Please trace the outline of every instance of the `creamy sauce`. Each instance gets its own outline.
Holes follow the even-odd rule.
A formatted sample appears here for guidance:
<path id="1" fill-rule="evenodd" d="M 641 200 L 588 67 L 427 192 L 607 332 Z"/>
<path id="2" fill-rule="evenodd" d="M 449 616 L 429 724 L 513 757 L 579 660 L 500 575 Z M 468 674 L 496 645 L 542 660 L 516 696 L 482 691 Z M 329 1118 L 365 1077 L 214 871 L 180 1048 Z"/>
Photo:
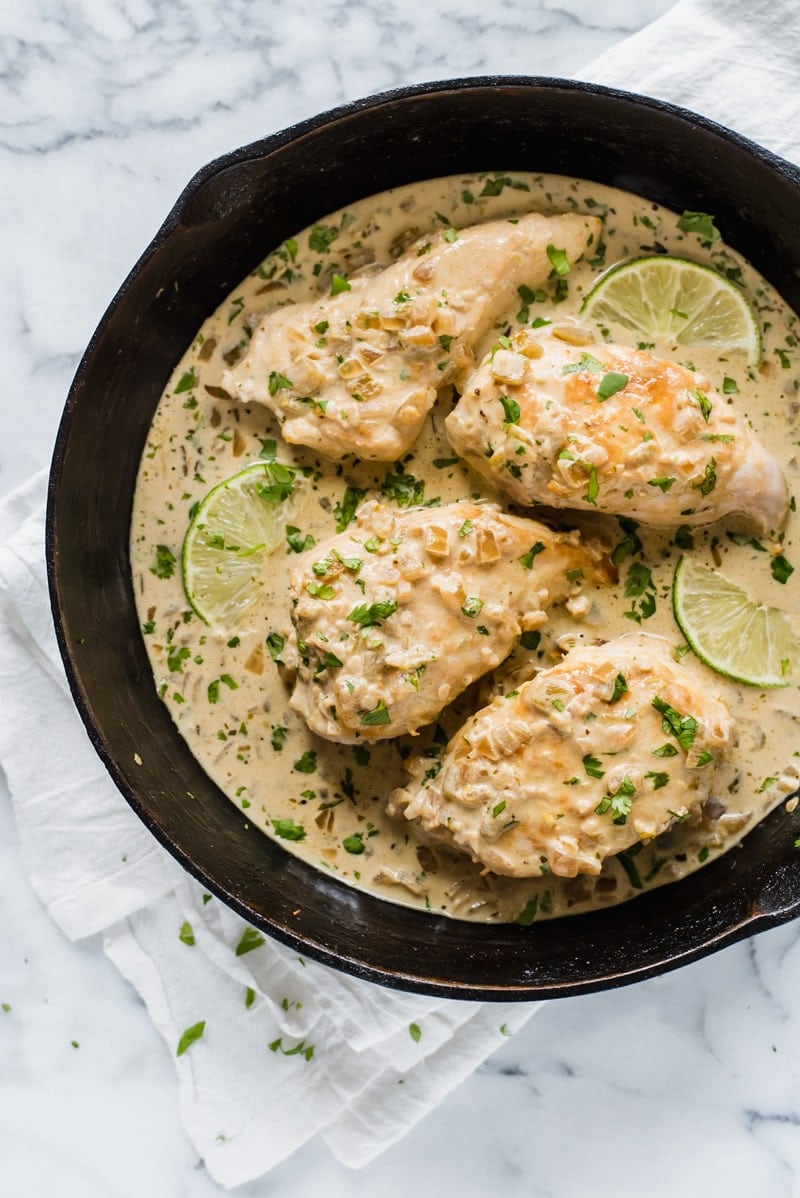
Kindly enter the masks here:
<path id="1" fill-rule="evenodd" d="M 419 484 L 397 483 L 397 467 L 348 459 L 340 465 L 281 442 L 277 425 L 263 407 L 244 407 L 222 390 L 222 374 L 242 356 L 254 324 L 275 307 L 328 294 L 332 276 L 388 263 L 424 231 L 533 212 L 584 212 L 604 219 L 602 242 L 562 280 L 522 297 L 478 351 L 485 352 L 498 335 L 540 317 L 556 322 L 577 314 L 582 298 L 605 267 L 629 257 L 665 250 L 713 265 L 741 284 L 758 311 L 764 340 L 763 364 L 754 370 L 741 355 L 654 343 L 653 352 L 705 373 L 716 391 L 715 402 L 734 404 L 782 465 L 791 493 L 797 489 L 800 430 L 800 360 L 796 316 L 745 260 L 718 241 L 705 248 L 697 234 L 679 231 L 677 215 L 643 199 L 593 183 L 552 176 L 519 174 L 444 178 L 408 186 L 361 201 L 284 243 L 209 317 L 176 367 L 156 411 L 140 467 L 132 521 L 131 558 L 136 599 L 156 687 L 196 759 L 247 819 L 302 859 L 382 898 L 465 919 L 522 922 L 610 905 L 682 876 L 728 849 L 798 786 L 799 662 L 788 687 L 770 691 L 735 685 L 698 664 L 708 687 L 727 702 L 737 721 L 740 741 L 732 762 L 721 771 L 716 801 L 623 861 L 611 859 L 598 877 L 507 879 L 425 841 L 405 820 L 386 815 L 386 798 L 407 779 L 403 760 L 426 744 L 434 759 L 444 742 L 473 711 L 540 667 L 555 664 L 566 644 L 589 644 L 638 629 L 666 637 L 679 655 L 687 651 L 671 611 L 670 588 L 675 565 L 682 551 L 723 572 L 759 601 L 792 612 L 799 571 L 780 584 L 769 569 L 774 553 L 798 563 L 796 516 L 792 514 L 780 547 L 754 535 L 743 519 L 730 519 L 682 533 L 639 526 L 634 536 L 610 517 L 560 512 L 556 524 L 603 535 L 617 550 L 620 585 L 607 589 L 585 585 L 590 610 L 579 621 L 561 606 L 554 609 L 536 650 L 519 647 L 497 671 L 472 687 L 421 736 L 367 745 L 337 745 L 314 736 L 289 708 L 287 688 L 266 638 L 290 636 L 288 581 L 296 550 L 286 541 L 269 559 L 257 602 L 237 629 L 209 629 L 191 610 L 181 582 L 180 551 L 192 508 L 216 484 L 254 461 L 276 440 L 278 459 L 306 472 L 291 500 L 290 524 L 318 542 L 334 534 L 348 487 L 377 495 L 390 479 L 385 502 L 424 501 L 498 496 L 456 459 L 442 428 L 454 397 L 445 387 L 403 469 Z M 612 329 L 613 339 L 631 345 L 631 333 Z"/>

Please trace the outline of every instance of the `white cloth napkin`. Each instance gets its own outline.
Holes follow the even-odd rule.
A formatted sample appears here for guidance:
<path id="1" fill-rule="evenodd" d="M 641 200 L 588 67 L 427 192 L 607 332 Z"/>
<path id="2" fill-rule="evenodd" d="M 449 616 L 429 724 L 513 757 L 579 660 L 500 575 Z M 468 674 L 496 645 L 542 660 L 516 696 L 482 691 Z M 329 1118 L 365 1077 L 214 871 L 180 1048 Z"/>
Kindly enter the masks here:
<path id="1" fill-rule="evenodd" d="M 800 6 L 796 0 L 682 0 L 661 18 L 611 49 L 577 74 L 581 79 L 643 93 L 684 106 L 720 122 L 792 161 L 800 159 Z"/>
<path id="2" fill-rule="evenodd" d="M 50 622 L 42 553 L 45 479 L 41 474 L 0 504 L 0 687 L 15 699 L 0 722 L 0 757 L 14 799 L 23 857 L 35 888 L 60 927 L 73 939 L 101 932 L 108 955 L 138 990 L 173 1054 L 184 1031 L 204 1021 L 203 1034 L 177 1060 L 183 1122 L 213 1177 L 230 1187 L 262 1174 L 319 1131 L 341 1162 L 363 1165 L 400 1137 L 531 1015 L 535 1005 L 484 1005 L 399 994 L 348 978 L 267 941 L 242 956 L 235 953 L 246 925 L 215 899 L 207 900 L 198 886 L 158 847 L 118 794 L 92 750 L 69 697 Z M 684 0 L 664 17 L 602 57 L 581 76 L 681 103 L 736 128 L 791 159 L 800 158 L 800 16 L 791 0 Z"/>

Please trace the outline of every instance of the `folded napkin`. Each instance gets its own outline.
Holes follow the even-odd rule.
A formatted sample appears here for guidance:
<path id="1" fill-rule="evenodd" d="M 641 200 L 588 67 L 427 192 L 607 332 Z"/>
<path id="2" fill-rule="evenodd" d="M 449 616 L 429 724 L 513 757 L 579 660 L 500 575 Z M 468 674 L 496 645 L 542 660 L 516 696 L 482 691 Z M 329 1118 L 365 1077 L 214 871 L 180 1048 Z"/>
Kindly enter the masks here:
<path id="1" fill-rule="evenodd" d="M 679 104 L 722 123 L 792 161 L 800 159 L 800 10 L 795 0 L 683 0 L 658 20 L 614 47 L 577 74 L 581 79 L 640 92 Z"/>
<path id="2" fill-rule="evenodd" d="M 45 476 L 39 475 L 0 505 L 0 686 L 15 699 L 0 725 L 0 757 L 14 801 L 24 861 L 35 887 L 53 918 L 71 939 L 102 932 L 106 952 L 142 995 L 172 1054 L 189 1042 L 177 1061 L 183 1123 L 213 1177 L 228 1187 L 259 1176 L 319 1131 L 341 1162 L 363 1165 L 400 1137 L 532 1014 L 535 1005 L 485 1005 L 400 994 L 348 978 L 258 936 L 242 939 L 247 925 L 216 900 L 210 898 L 159 848 L 118 794 L 90 746 L 68 693 L 50 622 L 42 552 Z M 799 17 L 791 0 L 685 0 L 653 25 L 610 51 L 584 72 L 582 77 L 682 103 L 748 134 L 789 158 L 800 157 Z M 40 761 L 51 763 L 43 784 Z"/>

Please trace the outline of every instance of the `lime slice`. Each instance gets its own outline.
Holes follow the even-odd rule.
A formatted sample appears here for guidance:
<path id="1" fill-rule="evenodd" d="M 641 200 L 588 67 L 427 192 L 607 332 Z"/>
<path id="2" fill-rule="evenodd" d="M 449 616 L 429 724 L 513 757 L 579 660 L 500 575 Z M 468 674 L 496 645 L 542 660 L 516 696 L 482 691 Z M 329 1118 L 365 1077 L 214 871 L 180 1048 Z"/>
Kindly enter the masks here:
<path id="1" fill-rule="evenodd" d="M 792 672 L 800 658 L 800 645 L 783 611 L 756 603 L 744 590 L 713 570 L 696 563 L 684 555 L 678 562 L 673 581 L 673 610 L 680 629 L 695 654 L 714 671 L 745 684 L 765 688 L 789 686 Z"/>
<path id="2" fill-rule="evenodd" d="M 251 465 L 214 487 L 201 502 L 192 519 L 184 539 L 182 554 L 182 577 L 187 600 L 205 623 L 228 629 L 235 627 L 258 597 L 264 561 L 281 543 L 285 534 L 285 517 L 295 475 L 294 469 L 279 462 L 261 462 Z"/>
<path id="3" fill-rule="evenodd" d="M 614 266 L 603 275 L 583 301 L 581 313 L 598 322 L 617 324 L 648 338 L 661 337 L 683 346 L 706 346 L 728 351 L 746 352 L 750 364 L 759 364 L 761 357 L 761 334 L 756 316 L 748 300 L 738 287 L 713 268 L 688 260 L 666 254 L 633 259 Z"/>

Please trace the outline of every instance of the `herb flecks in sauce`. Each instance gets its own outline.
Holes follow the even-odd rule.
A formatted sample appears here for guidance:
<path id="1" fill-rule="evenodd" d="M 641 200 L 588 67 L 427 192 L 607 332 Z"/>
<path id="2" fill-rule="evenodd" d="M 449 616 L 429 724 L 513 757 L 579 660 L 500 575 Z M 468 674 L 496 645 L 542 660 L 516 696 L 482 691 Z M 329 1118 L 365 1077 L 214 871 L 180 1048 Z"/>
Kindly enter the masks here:
<path id="1" fill-rule="evenodd" d="M 749 371 L 737 355 L 643 343 L 643 347 L 679 362 L 688 358 L 713 386 L 689 398 L 703 429 L 707 407 L 731 403 L 750 420 L 769 449 L 786 463 L 790 443 L 800 441 L 800 426 L 779 390 L 791 382 L 797 321 L 749 265 L 722 245 L 713 214 L 690 211 L 678 214 L 596 184 L 531 174 L 492 173 L 413 185 L 331 215 L 287 240 L 224 300 L 172 373 L 142 456 L 132 527 L 131 553 L 140 619 L 158 690 L 193 752 L 238 808 L 246 794 L 249 821 L 313 864 L 385 898 L 462 918 L 523 923 L 610 904 L 677 877 L 718 855 L 787 794 L 787 771 L 794 745 L 781 752 L 778 740 L 791 738 L 790 692 L 754 693 L 709 673 L 709 685 L 726 698 L 740 721 L 746 745 L 721 778 L 731 830 L 676 810 L 671 846 L 635 846 L 578 887 L 547 875 L 523 881 L 486 875 L 465 858 L 454 862 L 433 855 L 422 870 L 412 827 L 389 820 L 382 807 L 387 793 L 404 780 L 402 755 L 413 747 L 405 740 L 340 747 L 316 740 L 289 709 L 282 671 L 293 663 L 289 653 L 288 571 L 300 551 L 340 531 L 354 534 L 351 564 L 387 547 L 360 543 L 355 518 L 362 499 L 382 492 L 390 505 L 470 497 L 476 486 L 439 430 L 451 404 L 444 394 L 409 459 L 385 469 L 349 460 L 337 466 L 283 443 L 276 426 L 226 396 L 222 371 L 242 355 L 241 332 L 268 308 L 355 287 L 360 265 L 389 263 L 392 243 L 419 239 L 421 264 L 438 237 L 455 246 L 460 225 L 531 211 L 613 213 L 586 259 L 571 262 L 550 246 L 551 279 L 540 289 L 522 285 L 478 355 L 501 349 L 515 328 L 544 329 L 575 313 L 601 269 L 639 252 L 643 226 L 669 251 L 719 268 L 768 311 L 763 360 L 772 364 L 772 374 Z M 270 561 L 262 595 L 246 626 L 213 634 L 198 621 L 185 625 L 179 550 L 191 512 L 215 484 L 259 458 L 274 467 L 264 481 L 264 502 L 292 504 L 286 536 Z M 656 532 L 622 519 L 611 553 L 621 581 L 612 591 L 589 590 L 592 606 L 581 624 L 587 640 L 639 629 L 668 637 L 679 651 L 667 593 L 674 563 L 683 551 L 745 583 L 748 572 L 769 602 L 790 601 L 796 552 L 793 516 L 780 546 L 726 537 L 727 524 Z M 676 755 L 692 754 L 690 711 L 656 712 L 664 729 L 653 742 L 643 795 L 661 783 Z M 558 638 L 573 634 L 577 624 L 567 611 L 552 609 L 547 625 L 522 631 L 508 669 L 553 665 Z M 605 370 L 589 347 L 575 351 L 572 373 L 582 374 L 600 412 L 609 388 L 621 384 L 614 403 L 625 399 L 625 385 Z M 381 636 L 381 624 L 400 617 L 376 596 L 353 605 L 343 636 Z M 615 761 L 593 752 L 589 736 L 585 756 L 563 775 L 571 790 L 607 774 Z M 440 767 L 441 747 L 463 718 L 445 710 L 442 725 L 422 731 L 433 778 Z M 340 675 L 345 653 L 333 642 L 303 649 L 323 676 Z M 595 467 L 580 465 L 585 501 L 596 504 L 601 484 Z M 699 504 L 715 485 L 712 443 L 695 492 Z M 482 638 L 490 623 L 485 612 L 461 615 L 466 635 Z M 630 818 L 615 782 L 602 820 Z M 519 401 L 510 385 L 502 414 L 513 436 Z M 671 470 L 651 473 L 656 500 L 671 487 Z M 518 562 L 536 588 L 536 544 Z M 279 395 L 292 395 L 292 370 L 269 381 Z M 457 349 L 445 327 L 435 335 L 443 359 Z M 629 423 L 648 433 L 646 404 L 630 411 Z M 496 688 L 503 695 L 519 684 L 499 668 Z M 335 331 L 319 319 L 313 338 L 329 342 Z M 459 600 L 471 610 L 492 595 L 488 590 Z M 629 701 L 621 690 L 612 708 L 623 718 Z M 363 711 L 384 719 L 378 695 Z M 769 724 L 768 746 L 759 749 L 756 732 Z M 798 491 L 797 467 L 786 467 L 791 490 Z M 272 1051 L 293 1053 L 298 1046 L 285 1040 Z M 338 585 L 327 573 L 316 579 L 321 587 Z M 475 540 L 466 529 L 460 547 Z M 367 819 L 380 835 L 368 835 Z"/>

